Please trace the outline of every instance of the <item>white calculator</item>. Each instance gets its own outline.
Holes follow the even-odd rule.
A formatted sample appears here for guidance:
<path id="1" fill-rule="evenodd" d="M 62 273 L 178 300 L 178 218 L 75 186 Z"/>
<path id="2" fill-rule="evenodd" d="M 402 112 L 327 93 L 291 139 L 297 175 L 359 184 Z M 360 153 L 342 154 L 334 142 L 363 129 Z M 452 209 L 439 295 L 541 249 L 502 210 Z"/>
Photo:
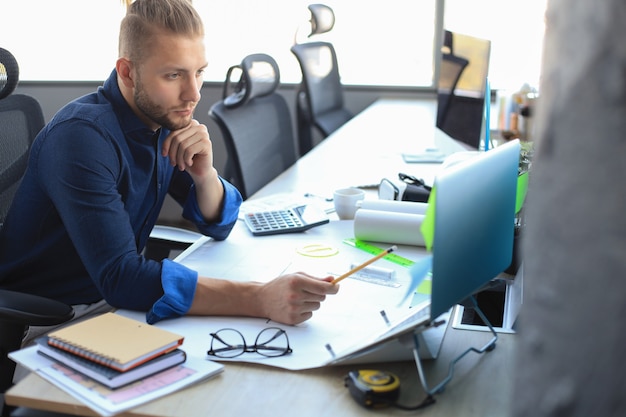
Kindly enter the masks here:
<path id="1" fill-rule="evenodd" d="M 252 212 L 244 214 L 244 220 L 253 235 L 257 236 L 287 233 L 301 232 L 309 229 L 313 227 L 328 223 L 329 219 L 326 213 L 318 207 L 311 205 L 304 205 L 296 207 L 272 210 Z"/>

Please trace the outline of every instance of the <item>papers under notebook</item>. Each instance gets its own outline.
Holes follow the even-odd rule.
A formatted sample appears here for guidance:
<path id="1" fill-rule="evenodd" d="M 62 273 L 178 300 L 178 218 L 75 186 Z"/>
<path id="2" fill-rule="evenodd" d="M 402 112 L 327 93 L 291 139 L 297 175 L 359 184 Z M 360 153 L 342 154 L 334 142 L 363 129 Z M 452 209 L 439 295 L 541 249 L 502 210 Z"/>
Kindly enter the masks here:
<path id="1" fill-rule="evenodd" d="M 70 352 L 122 372 L 135 367 L 151 359 L 175 349 L 183 343 L 184 337 L 178 334 L 132 319 L 112 313 L 105 314 L 71 325 L 52 332 L 48 335 L 48 344 Z"/>

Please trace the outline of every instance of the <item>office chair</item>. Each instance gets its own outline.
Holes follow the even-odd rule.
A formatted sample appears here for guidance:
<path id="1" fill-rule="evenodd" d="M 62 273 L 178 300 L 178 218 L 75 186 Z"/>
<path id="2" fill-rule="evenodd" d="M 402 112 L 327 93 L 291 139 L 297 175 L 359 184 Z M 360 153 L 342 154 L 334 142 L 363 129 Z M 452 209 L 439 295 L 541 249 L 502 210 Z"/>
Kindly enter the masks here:
<path id="1" fill-rule="evenodd" d="M 297 95 L 296 106 L 299 148 L 299 154 L 303 155 L 314 147 L 312 127 L 314 126 L 324 139 L 352 118 L 353 114 L 344 105 L 343 85 L 341 83 L 336 53 L 332 44 L 328 42 L 315 41 L 296 44 L 292 46 L 291 51 L 297 59 L 302 73 L 302 81 Z M 326 33 L 333 28 L 335 20 L 334 13 L 330 7 L 320 4 L 312 4 L 308 6 L 311 13 L 311 32 L 308 37 L 317 34 Z"/>
<path id="2" fill-rule="evenodd" d="M 279 69 L 274 59 L 266 54 L 253 54 L 243 58 L 241 65 L 229 68 L 224 86 L 224 97 L 210 108 L 209 115 L 218 125 L 222 133 L 228 156 L 225 178 L 238 188 L 245 200 L 297 161 L 296 148 L 290 111 L 284 98 L 275 91 L 280 83 Z M 231 73 L 237 68 L 242 74 L 233 94 L 228 95 Z"/>
<path id="3" fill-rule="evenodd" d="M 43 113 L 39 103 L 32 97 L 19 94 L 12 94 L 19 80 L 19 68 L 14 56 L 7 50 L 0 48 L 0 231 L 15 192 L 25 171 L 30 147 L 36 135 L 44 125 Z M 25 331 L 30 326 L 45 326 L 61 324 L 71 319 L 74 315 L 73 308 L 63 303 L 33 295 L 0 289 L 0 407 L 3 417 L 9 415 L 13 408 L 4 405 L 4 393 L 11 387 L 16 365 L 12 360 L 8 358 L 8 353 L 20 348 Z M 36 412 L 25 414 L 21 408 L 20 415 L 36 415 Z"/>
<path id="4" fill-rule="evenodd" d="M 444 30 L 443 42 L 442 47 L 442 53 L 454 55 L 453 38 L 453 32 L 452 32 L 448 30 Z"/>
<path id="5" fill-rule="evenodd" d="M 440 72 L 438 84 L 438 103 L 437 120 L 436 125 L 440 128 L 445 125 L 451 102 L 455 94 L 456 87 L 463 72 L 469 63 L 467 59 L 448 53 L 443 53 L 441 58 Z"/>
<path id="6" fill-rule="evenodd" d="M 473 37 L 458 33 L 446 31 L 444 35 L 444 49 L 451 51 L 448 55 L 465 58 L 468 62 L 457 82 L 453 94 L 443 97 L 443 101 L 446 108 L 444 112 L 445 116 L 442 120 L 437 119 L 437 127 L 451 137 L 464 143 L 475 149 L 479 148 L 481 141 L 481 135 L 483 127 L 485 99 L 490 100 L 490 97 L 485 98 L 486 81 L 489 67 L 490 41 Z M 442 58 L 442 70 L 447 65 L 451 65 L 451 57 L 444 54 Z M 438 100 L 442 100 L 442 96 L 438 94 Z"/>

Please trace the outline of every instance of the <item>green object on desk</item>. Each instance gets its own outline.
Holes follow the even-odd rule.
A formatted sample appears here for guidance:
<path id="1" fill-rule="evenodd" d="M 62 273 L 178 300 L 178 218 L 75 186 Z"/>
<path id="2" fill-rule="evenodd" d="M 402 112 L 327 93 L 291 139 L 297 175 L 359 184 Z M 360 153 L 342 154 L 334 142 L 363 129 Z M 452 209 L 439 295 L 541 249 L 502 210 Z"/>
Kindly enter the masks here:
<path id="1" fill-rule="evenodd" d="M 433 187 L 429 195 L 428 204 L 424 218 L 424 219 L 420 227 L 420 230 L 423 236 L 426 248 L 429 252 L 432 251 L 432 247 L 434 239 L 435 219 L 436 187 Z"/>
<path id="2" fill-rule="evenodd" d="M 515 213 L 517 214 L 521 209 L 525 200 L 527 194 L 529 182 L 529 173 L 528 171 L 518 176 L 517 186 L 516 203 Z"/>
<path id="3" fill-rule="evenodd" d="M 349 245 L 362 250 L 373 255 L 377 255 L 387 250 L 354 238 L 348 238 L 343 240 L 343 242 Z M 389 253 L 382 258 L 389 261 L 405 267 L 411 267 L 415 262 L 394 253 Z"/>

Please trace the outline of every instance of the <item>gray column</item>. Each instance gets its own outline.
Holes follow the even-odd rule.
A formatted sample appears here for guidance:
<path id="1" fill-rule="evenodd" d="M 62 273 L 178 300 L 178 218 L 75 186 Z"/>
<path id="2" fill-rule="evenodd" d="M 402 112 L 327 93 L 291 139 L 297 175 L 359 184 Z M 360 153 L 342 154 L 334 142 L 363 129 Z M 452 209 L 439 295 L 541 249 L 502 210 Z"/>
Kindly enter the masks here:
<path id="1" fill-rule="evenodd" d="M 547 24 L 543 71 L 537 115 L 537 148 L 527 205 L 528 225 L 524 236 L 525 298 L 520 318 L 512 410 L 515 417 L 568 416 L 626 416 L 626 84 L 626 2 L 622 0 L 550 0 L 546 17 Z"/>

